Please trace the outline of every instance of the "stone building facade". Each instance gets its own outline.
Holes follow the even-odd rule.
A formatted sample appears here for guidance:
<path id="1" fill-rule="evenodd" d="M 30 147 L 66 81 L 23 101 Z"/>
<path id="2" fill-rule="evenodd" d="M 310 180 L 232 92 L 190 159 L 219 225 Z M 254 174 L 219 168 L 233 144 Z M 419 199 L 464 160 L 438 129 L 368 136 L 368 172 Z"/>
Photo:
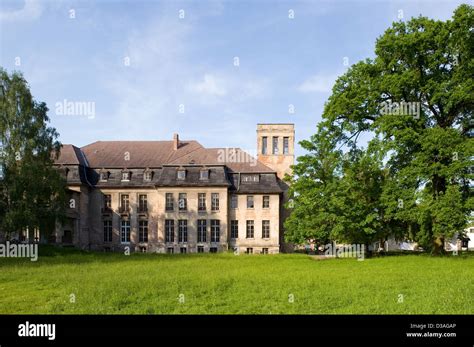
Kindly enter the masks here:
<path id="1" fill-rule="evenodd" d="M 67 179 L 69 202 L 66 222 L 56 226 L 53 239 L 57 243 L 74 245 L 82 249 L 122 251 L 127 247 L 132 251 L 172 253 L 220 252 L 230 250 L 246 253 L 277 253 L 285 249 L 283 242 L 283 221 L 287 213 L 283 206 L 287 197 L 287 186 L 282 179 L 294 162 L 294 126 L 290 124 L 257 124 L 257 158 L 238 148 L 205 148 L 196 141 L 181 141 L 176 133 L 172 141 L 99 141 L 80 148 L 65 144 L 55 164 Z"/>

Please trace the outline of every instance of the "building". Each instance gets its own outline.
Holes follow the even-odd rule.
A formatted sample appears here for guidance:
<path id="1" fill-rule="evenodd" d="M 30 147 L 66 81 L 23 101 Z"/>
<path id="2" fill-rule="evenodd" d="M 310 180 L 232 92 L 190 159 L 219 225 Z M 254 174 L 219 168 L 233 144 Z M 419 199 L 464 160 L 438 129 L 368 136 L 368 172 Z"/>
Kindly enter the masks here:
<path id="1" fill-rule="evenodd" d="M 176 133 L 171 141 L 98 141 L 80 148 L 65 144 L 55 164 L 66 178 L 69 202 L 66 222 L 56 226 L 52 241 L 61 244 L 70 244 L 84 249 L 122 251 L 127 247 L 132 251 L 171 253 L 219 252 L 229 250 L 250 253 L 277 253 L 284 250 L 283 237 L 283 222 L 287 213 L 283 206 L 287 198 L 287 186 L 282 179 L 294 162 L 294 124 L 257 124 L 257 158 L 238 148 L 205 148 L 197 142 L 180 140 Z"/>

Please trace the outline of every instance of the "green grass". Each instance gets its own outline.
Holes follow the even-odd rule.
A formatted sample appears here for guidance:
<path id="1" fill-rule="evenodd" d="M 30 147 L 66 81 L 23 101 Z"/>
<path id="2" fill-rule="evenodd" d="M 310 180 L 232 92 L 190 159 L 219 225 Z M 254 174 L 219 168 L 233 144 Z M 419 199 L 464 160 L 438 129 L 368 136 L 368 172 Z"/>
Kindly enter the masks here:
<path id="1" fill-rule="evenodd" d="M 106 253 L 90 253 L 49 248 L 41 248 L 38 262 L 32 262 L 28 259 L 0 258 L 0 314 L 45 314 L 474 314 L 474 255 L 466 255 L 439 257 L 420 255 L 387 256 L 359 261 L 352 259 L 315 260 L 303 254 L 257 255 L 209 254 L 169 255 L 147 254 L 128 255 Z M 76 303 L 70 303 L 70 294 L 75 294 Z M 178 301 L 180 294 L 184 294 L 184 304 Z"/>

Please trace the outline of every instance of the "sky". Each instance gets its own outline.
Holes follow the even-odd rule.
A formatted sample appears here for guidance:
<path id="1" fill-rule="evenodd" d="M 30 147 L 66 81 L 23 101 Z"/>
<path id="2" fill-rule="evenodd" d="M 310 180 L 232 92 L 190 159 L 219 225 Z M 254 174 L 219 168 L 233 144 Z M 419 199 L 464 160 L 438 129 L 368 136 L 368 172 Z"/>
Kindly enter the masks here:
<path id="1" fill-rule="evenodd" d="M 49 105 L 50 124 L 60 133 L 60 142 L 82 146 L 100 140 L 171 140 L 175 132 L 183 139 L 193 139 L 208 147 L 238 147 L 256 152 L 256 123 L 295 123 L 296 142 L 307 139 L 315 132 L 334 81 L 356 62 L 373 57 L 376 39 L 395 21 L 404 20 L 421 15 L 440 20 L 448 20 L 457 6 L 466 1 L 383 1 L 379 0 L 313 1 L 228 0 L 174 1 L 76 1 L 2 0 L 0 7 L 0 66 L 10 71 L 21 71 L 29 84 L 34 98 Z M 297 144 L 296 155 L 305 154 Z"/>

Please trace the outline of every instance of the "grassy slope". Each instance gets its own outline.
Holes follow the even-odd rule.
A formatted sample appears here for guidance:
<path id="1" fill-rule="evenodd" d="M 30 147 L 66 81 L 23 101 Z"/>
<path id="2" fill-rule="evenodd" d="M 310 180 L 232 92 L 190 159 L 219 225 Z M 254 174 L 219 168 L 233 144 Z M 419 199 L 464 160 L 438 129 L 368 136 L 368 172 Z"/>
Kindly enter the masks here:
<path id="1" fill-rule="evenodd" d="M 87 253 L 47 249 L 36 263 L 25 259 L 0 259 L 0 313 L 51 313 L 148 314 L 152 313 L 193 314 L 275 314 L 279 313 L 296 314 L 352 313 L 369 314 L 425 314 L 474 313 L 474 256 L 464 256 L 435 258 L 425 255 L 394 256 L 357 261 L 353 259 L 314 260 L 305 255 L 297 254 L 235 256 L 231 254 L 153 255 L 138 254 L 130 256 L 118 254 Z M 69 303 L 70 294 L 76 294 L 76 303 Z M 185 303 L 178 303 L 179 294 L 184 294 Z M 288 301 L 290 293 L 294 296 L 294 303 Z M 397 302 L 402 294 L 404 303 Z"/>

